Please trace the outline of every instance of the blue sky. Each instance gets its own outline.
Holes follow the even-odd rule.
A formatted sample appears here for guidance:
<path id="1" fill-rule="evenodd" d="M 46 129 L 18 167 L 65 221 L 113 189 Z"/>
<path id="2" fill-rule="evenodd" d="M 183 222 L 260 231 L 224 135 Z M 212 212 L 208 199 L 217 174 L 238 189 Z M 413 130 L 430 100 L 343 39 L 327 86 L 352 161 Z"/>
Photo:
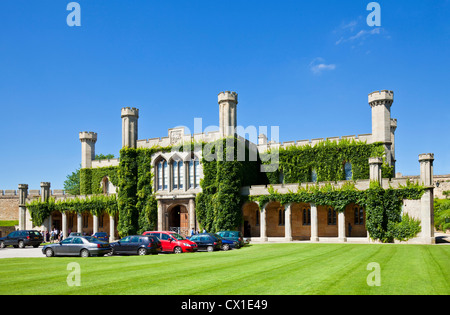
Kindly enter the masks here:
<path id="1" fill-rule="evenodd" d="M 328 1 L 198 0 L 194 1 L 114 0 L 105 1 L 79 0 L 81 11 L 81 27 L 69 27 L 66 22 L 68 0 L 1 0 L 0 5 L 0 95 L 1 119 L 0 189 L 17 189 L 18 183 L 28 183 L 31 189 L 39 189 L 40 181 L 49 181 L 54 189 L 62 188 L 65 177 L 80 165 L 81 147 L 78 137 L 80 131 L 98 132 L 97 153 L 118 155 L 121 144 L 121 107 L 131 106 L 140 108 L 139 139 L 167 136 L 167 129 L 180 125 L 193 129 L 194 117 L 203 118 L 203 127 L 218 124 L 217 93 L 230 89 L 239 93 L 238 124 L 244 126 L 280 126 L 280 140 L 285 141 L 371 133 L 371 114 L 367 99 L 368 92 L 384 89 L 395 90 L 395 99 L 391 113 L 399 121 L 396 136 L 397 171 L 407 175 L 417 175 L 419 171 L 418 154 L 435 152 L 435 174 L 450 174 L 449 122 L 450 46 L 450 1 L 378 1 L 381 8 L 381 27 L 369 27 L 366 22 L 368 1 Z"/>

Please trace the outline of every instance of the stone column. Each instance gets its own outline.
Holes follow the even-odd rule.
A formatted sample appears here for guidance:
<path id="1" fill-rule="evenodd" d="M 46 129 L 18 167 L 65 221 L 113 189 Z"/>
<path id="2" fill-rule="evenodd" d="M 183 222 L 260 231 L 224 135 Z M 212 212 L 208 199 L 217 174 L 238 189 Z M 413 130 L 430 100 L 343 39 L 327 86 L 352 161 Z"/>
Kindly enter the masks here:
<path id="1" fill-rule="evenodd" d="M 382 169 L 381 167 L 383 162 L 382 158 L 378 157 L 370 157 L 369 160 L 370 180 L 379 183 L 381 187 L 382 185 Z"/>
<path id="2" fill-rule="evenodd" d="M 82 213 L 77 213 L 77 231 L 78 233 L 82 233 Z"/>
<path id="3" fill-rule="evenodd" d="M 41 191 L 41 200 L 42 202 L 46 202 L 50 196 L 50 186 L 51 186 L 49 182 L 42 182 L 40 183 Z"/>
<path id="4" fill-rule="evenodd" d="M 189 210 L 188 208 L 189 216 L 189 234 L 192 229 L 196 230 L 195 229 L 196 218 L 195 209 L 195 201 L 194 199 L 190 199 L 189 202 Z"/>
<path id="5" fill-rule="evenodd" d="M 261 242 L 267 242 L 268 238 L 267 239 L 266 221 L 266 205 L 264 205 L 260 210 L 260 236 Z"/>
<path id="6" fill-rule="evenodd" d="M 289 242 L 293 241 L 292 240 L 292 230 L 291 219 L 292 215 L 291 206 L 293 204 L 286 204 L 285 207 L 285 240 Z"/>
<path id="7" fill-rule="evenodd" d="M 162 231 L 163 229 L 163 222 L 164 218 L 162 205 L 160 200 L 157 200 L 158 218 L 158 231 Z"/>
<path id="8" fill-rule="evenodd" d="M 115 219 L 114 215 L 110 215 L 109 218 L 109 235 L 110 233 L 109 241 L 111 242 L 115 241 Z"/>
<path id="9" fill-rule="evenodd" d="M 25 230 L 26 228 L 26 210 L 27 212 L 26 205 L 26 200 L 28 192 L 28 185 L 26 184 L 20 184 L 18 185 L 19 191 L 19 230 Z"/>
<path id="10" fill-rule="evenodd" d="M 137 148 L 138 131 L 138 127 L 139 109 L 131 107 L 126 107 L 121 109 L 122 127 L 122 147 Z"/>
<path id="11" fill-rule="evenodd" d="M 341 211 L 343 212 L 338 212 L 338 238 L 339 242 L 346 242 L 346 237 L 345 218 L 345 211 Z"/>
<path id="12" fill-rule="evenodd" d="M 68 234 L 67 223 L 67 215 L 65 211 L 63 211 L 62 213 L 61 211 L 62 221 L 62 232 L 64 240 L 66 237 L 67 239 Z"/>
<path id="13" fill-rule="evenodd" d="M 80 132 L 79 135 L 79 139 L 81 143 L 81 152 L 82 150 L 81 159 L 81 168 L 91 168 L 92 164 L 92 161 L 95 160 L 95 144 L 97 141 L 97 133 L 93 132 L 89 132 L 85 131 L 86 132 Z"/>
<path id="14" fill-rule="evenodd" d="M 319 241 L 318 232 L 318 218 L 317 207 L 315 204 L 311 204 L 311 236 L 310 240 L 313 242 L 317 242 Z"/>
<path id="15" fill-rule="evenodd" d="M 93 215 L 93 232 L 94 234 L 98 232 L 98 217 L 97 215 Z"/>
<path id="16" fill-rule="evenodd" d="M 420 170 L 420 184 L 425 187 L 425 191 L 421 199 L 421 234 L 422 242 L 428 244 L 435 244 L 434 229 L 434 201 L 433 192 L 434 188 L 433 183 L 433 168 L 434 154 L 430 153 L 425 154 L 419 154 Z"/>

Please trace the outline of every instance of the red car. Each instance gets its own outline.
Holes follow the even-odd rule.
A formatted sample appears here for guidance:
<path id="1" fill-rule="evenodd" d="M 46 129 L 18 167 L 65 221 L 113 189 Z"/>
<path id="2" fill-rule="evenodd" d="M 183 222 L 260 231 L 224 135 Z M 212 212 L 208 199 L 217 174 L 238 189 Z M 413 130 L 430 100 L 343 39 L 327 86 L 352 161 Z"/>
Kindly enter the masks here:
<path id="1" fill-rule="evenodd" d="M 171 252 L 175 253 L 190 252 L 195 252 L 198 248 L 197 244 L 193 242 L 174 232 L 168 231 L 148 231 L 143 233 L 143 235 L 154 235 L 160 240 L 163 252 Z"/>

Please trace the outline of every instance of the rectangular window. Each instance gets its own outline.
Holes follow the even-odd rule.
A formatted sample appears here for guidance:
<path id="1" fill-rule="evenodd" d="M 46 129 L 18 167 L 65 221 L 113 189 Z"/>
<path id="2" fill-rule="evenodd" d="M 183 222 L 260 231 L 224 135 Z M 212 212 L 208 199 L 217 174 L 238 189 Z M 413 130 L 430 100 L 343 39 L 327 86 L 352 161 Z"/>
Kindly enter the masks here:
<path id="1" fill-rule="evenodd" d="M 189 178 L 189 188 L 194 188 L 194 162 L 192 161 L 189 162 L 189 167 L 188 171 L 189 175 L 188 174 Z"/>
<path id="2" fill-rule="evenodd" d="M 183 189 L 184 185 L 184 165 L 183 161 L 181 161 L 178 163 L 179 167 L 179 189 Z"/>
<path id="3" fill-rule="evenodd" d="M 158 170 L 158 190 L 162 190 L 163 188 L 163 173 L 162 162 L 159 162 L 157 168 L 158 168 L 157 172 Z"/>
<path id="4" fill-rule="evenodd" d="M 195 182 L 194 184 L 195 188 L 198 188 L 200 183 L 200 178 L 199 165 L 199 161 L 195 161 L 194 163 L 195 175 Z"/>
<path id="5" fill-rule="evenodd" d="M 169 175 L 167 162 L 164 162 L 163 167 L 163 189 L 166 190 L 168 189 Z"/>
<path id="6" fill-rule="evenodd" d="M 173 183 L 173 189 L 178 189 L 178 164 L 175 160 L 173 163 L 172 170 L 172 171 L 173 177 L 172 175 Z"/>

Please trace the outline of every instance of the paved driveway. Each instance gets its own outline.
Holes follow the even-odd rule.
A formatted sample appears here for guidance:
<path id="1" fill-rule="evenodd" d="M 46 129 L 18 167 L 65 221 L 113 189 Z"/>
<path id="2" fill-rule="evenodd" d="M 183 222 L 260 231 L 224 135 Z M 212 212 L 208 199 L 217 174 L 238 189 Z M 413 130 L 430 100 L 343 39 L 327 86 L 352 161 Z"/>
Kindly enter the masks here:
<path id="1" fill-rule="evenodd" d="M 45 257 L 42 253 L 42 246 L 38 247 L 39 248 L 27 247 L 22 249 L 18 248 L 8 247 L 1 249 L 0 250 L 0 258 L 16 258 L 37 257 Z"/>

